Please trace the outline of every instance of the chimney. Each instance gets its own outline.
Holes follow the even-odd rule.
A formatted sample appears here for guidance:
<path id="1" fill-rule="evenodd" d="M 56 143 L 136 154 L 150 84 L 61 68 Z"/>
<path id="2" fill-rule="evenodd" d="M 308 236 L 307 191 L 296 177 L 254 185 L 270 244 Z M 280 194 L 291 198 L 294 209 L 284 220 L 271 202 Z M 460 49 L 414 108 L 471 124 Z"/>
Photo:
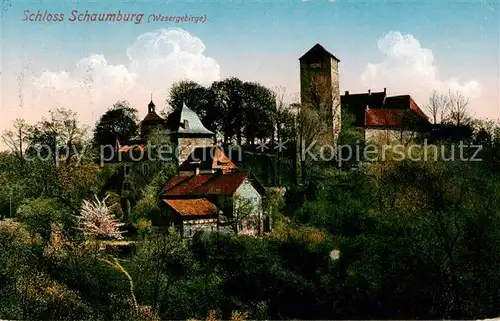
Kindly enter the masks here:
<path id="1" fill-rule="evenodd" d="M 184 119 L 183 124 L 184 122 L 184 129 L 189 129 L 189 123 L 187 119 Z"/>
<path id="2" fill-rule="evenodd" d="M 386 88 L 384 86 L 384 94 L 386 94 Z"/>
<path id="3" fill-rule="evenodd" d="M 371 95 L 371 89 L 368 90 L 368 95 Z"/>
<path id="4" fill-rule="evenodd" d="M 349 91 L 345 91 L 345 96 L 348 96 L 349 95 Z"/>

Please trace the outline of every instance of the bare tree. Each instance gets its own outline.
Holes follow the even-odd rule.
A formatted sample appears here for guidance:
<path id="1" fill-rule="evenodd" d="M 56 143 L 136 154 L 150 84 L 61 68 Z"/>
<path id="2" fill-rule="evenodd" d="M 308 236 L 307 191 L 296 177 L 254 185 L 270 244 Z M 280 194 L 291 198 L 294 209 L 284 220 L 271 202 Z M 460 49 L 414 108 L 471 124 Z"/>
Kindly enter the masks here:
<path id="1" fill-rule="evenodd" d="M 219 225 L 230 228 L 234 234 L 242 233 L 259 233 L 261 229 L 261 218 L 258 214 L 259 206 L 249 199 L 241 196 L 235 196 L 231 199 L 224 200 L 221 207 L 225 209 L 224 214 L 219 216 Z"/>
<path id="2" fill-rule="evenodd" d="M 434 90 L 429 98 L 428 104 L 424 107 L 426 111 L 430 113 L 432 119 L 434 124 L 437 124 L 438 122 L 442 122 L 447 118 L 450 106 L 450 97 L 442 94 L 435 90 Z"/>
<path id="3" fill-rule="evenodd" d="M 41 144 L 45 144 L 52 147 L 54 160 L 59 156 L 58 153 L 62 147 L 66 150 L 65 158 L 67 163 L 69 164 L 73 151 L 73 146 L 83 144 L 87 128 L 79 125 L 76 113 L 69 109 L 59 108 L 59 109 L 50 111 L 50 116 L 48 119 L 44 118 L 35 126 L 31 136 L 31 142 L 35 142 Z"/>
<path id="4" fill-rule="evenodd" d="M 341 129 L 341 119 L 340 96 L 338 91 L 333 90 L 330 80 L 327 76 L 312 76 L 307 86 L 301 93 L 301 102 L 297 116 L 297 124 L 300 166 L 299 175 L 302 181 L 306 181 L 306 170 L 309 166 L 308 162 L 308 158 L 302 151 L 307 150 L 313 153 L 318 153 L 318 149 L 323 145 L 335 145 Z M 318 148 L 307 148 L 313 144 Z"/>
<path id="5" fill-rule="evenodd" d="M 309 109 L 316 112 L 320 118 L 320 123 L 316 125 L 315 131 L 318 132 L 318 128 L 320 128 L 324 131 L 330 130 L 333 132 L 327 132 L 325 138 L 329 140 L 336 139 L 336 136 L 340 130 L 340 124 L 339 120 L 340 114 L 340 97 L 339 92 L 333 90 L 328 77 L 324 76 L 312 76 L 308 86 L 301 95 L 301 105 L 302 109 Z"/>
<path id="6" fill-rule="evenodd" d="M 449 96 L 449 118 L 448 116 L 450 122 L 457 126 L 470 124 L 472 118 L 469 112 L 469 108 L 470 100 L 459 91 L 451 91 L 450 89 Z"/>
<path id="7" fill-rule="evenodd" d="M 25 144 L 28 140 L 28 136 L 30 132 L 31 126 L 26 123 L 23 119 L 16 119 L 11 130 L 6 131 L 1 135 L 2 139 L 5 143 L 22 163 L 24 162 L 24 151 L 26 147 Z"/>

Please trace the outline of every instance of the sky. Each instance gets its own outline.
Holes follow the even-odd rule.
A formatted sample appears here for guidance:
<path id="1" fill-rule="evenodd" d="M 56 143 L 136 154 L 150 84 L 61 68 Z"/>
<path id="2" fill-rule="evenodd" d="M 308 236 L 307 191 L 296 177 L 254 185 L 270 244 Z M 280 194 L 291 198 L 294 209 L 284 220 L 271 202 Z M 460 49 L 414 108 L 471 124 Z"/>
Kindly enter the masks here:
<path id="1" fill-rule="evenodd" d="M 168 90 L 175 81 L 190 79 L 207 86 L 214 81 L 234 76 L 246 81 L 257 81 L 270 88 L 283 87 L 289 100 L 297 99 L 299 91 L 299 57 L 318 42 L 340 59 L 340 90 L 352 93 L 387 90 L 388 95 L 410 94 L 421 108 L 425 105 L 432 90 L 442 91 L 459 90 L 470 99 L 471 113 L 479 118 L 500 119 L 500 0 L 445 1 L 433 0 L 411 1 L 285 0 L 265 1 L 110 1 L 88 2 L 75 0 L 55 1 L 31 0 L 15 1 L 3 0 L 1 23 L 1 94 L 0 131 L 9 128 L 17 117 L 33 124 L 48 114 L 49 110 L 62 107 L 74 110 L 82 123 L 92 128 L 101 115 L 117 101 L 128 100 L 144 118 L 151 95 L 159 111 L 167 107 Z M 86 14 L 144 14 L 140 20 L 106 22 L 77 21 Z M 169 16 L 183 16 L 186 21 L 168 21 Z M 153 20 L 160 16 L 166 17 L 167 21 Z"/>

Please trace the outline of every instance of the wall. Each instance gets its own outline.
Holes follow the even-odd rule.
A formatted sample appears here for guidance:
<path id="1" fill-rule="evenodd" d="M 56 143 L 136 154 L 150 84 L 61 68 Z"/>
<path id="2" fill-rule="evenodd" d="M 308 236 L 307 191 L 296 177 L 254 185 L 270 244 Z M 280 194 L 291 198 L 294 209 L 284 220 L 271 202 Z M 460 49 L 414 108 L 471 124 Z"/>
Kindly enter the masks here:
<path id="1" fill-rule="evenodd" d="M 262 225 L 261 222 L 259 222 L 262 217 L 262 196 L 258 192 L 253 186 L 250 181 L 246 180 L 238 187 L 233 196 L 234 203 L 234 213 L 236 214 L 241 213 L 248 214 L 248 219 L 243 220 L 240 225 L 244 225 L 238 227 L 238 232 L 242 234 L 257 235 Z M 246 213 L 247 209 L 241 208 L 239 209 L 240 206 L 248 206 L 248 210 L 251 213 Z M 242 230 L 240 230 L 242 226 Z"/>
<path id="2" fill-rule="evenodd" d="M 183 221 L 183 225 L 182 234 L 183 237 L 192 237 L 196 232 L 201 231 L 212 232 L 216 232 L 217 230 L 217 219 L 198 219 L 196 220 L 187 220 Z"/>
<path id="3" fill-rule="evenodd" d="M 332 93 L 332 97 L 333 103 L 332 107 L 333 119 L 333 126 L 334 142 L 338 142 L 337 141 L 340 135 L 341 129 L 341 100 L 340 102 L 341 97 L 340 93 L 339 76 L 339 72 L 338 63 L 339 62 L 330 57 L 331 63 L 331 71 Z"/>
<path id="4" fill-rule="evenodd" d="M 186 160 L 195 148 L 199 147 L 214 146 L 214 141 L 212 137 L 179 137 L 177 141 L 178 145 L 178 159 L 179 165 Z"/>
<path id="5" fill-rule="evenodd" d="M 385 129 L 369 128 L 365 128 L 365 141 L 368 143 L 377 143 L 392 144 L 396 144 L 405 143 L 412 139 L 416 137 L 417 133 L 412 131 L 403 131 L 395 129 Z"/>
<path id="6" fill-rule="evenodd" d="M 311 92 L 311 78 L 318 77 L 321 88 L 314 89 L 316 95 L 324 96 L 325 106 L 322 106 L 321 116 L 326 122 L 326 139 L 328 143 L 336 143 L 340 134 L 341 126 L 340 90 L 339 85 L 339 78 L 338 61 L 332 58 L 325 58 L 317 62 L 311 63 L 301 62 L 300 67 L 301 95 L 301 103 L 306 103 Z M 318 82 L 313 86 L 318 88 Z"/>

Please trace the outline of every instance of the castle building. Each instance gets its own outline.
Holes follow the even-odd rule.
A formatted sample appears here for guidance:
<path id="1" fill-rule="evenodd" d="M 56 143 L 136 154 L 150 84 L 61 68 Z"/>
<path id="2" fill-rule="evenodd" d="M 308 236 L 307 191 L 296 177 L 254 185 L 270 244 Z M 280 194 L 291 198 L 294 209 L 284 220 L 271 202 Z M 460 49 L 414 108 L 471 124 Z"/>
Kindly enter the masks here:
<path id="1" fill-rule="evenodd" d="M 166 130 L 166 134 L 171 137 L 171 141 L 176 147 L 177 158 L 179 165 L 183 163 L 196 148 L 210 147 L 214 145 L 215 141 L 215 133 L 207 129 L 202 123 L 198 115 L 183 103 L 183 106 L 178 119 L 179 119 L 173 127 Z"/>
<path id="2" fill-rule="evenodd" d="M 209 147 L 214 146 L 215 137 L 215 133 L 207 129 L 202 123 L 198 115 L 184 104 L 180 112 L 174 112 L 170 124 L 156 113 L 155 109 L 155 105 L 152 100 L 148 105 L 148 112 L 140 125 L 140 138 L 131 140 L 127 142 L 116 142 L 116 155 L 118 159 L 127 161 L 130 159 L 129 154 L 138 153 L 144 153 L 147 147 L 148 141 L 148 136 L 153 128 L 158 126 L 164 130 L 165 136 L 170 138 L 170 142 L 172 145 L 172 150 L 175 155 L 177 164 L 181 165 L 196 148 Z M 137 155 L 136 160 L 141 160 Z"/>
<path id="3" fill-rule="evenodd" d="M 341 97 L 342 107 L 354 117 L 353 124 L 359 129 L 365 141 L 393 142 L 402 141 L 414 137 L 416 133 L 427 130 L 430 124 L 428 118 L 416 103 L 410 95 L 388 96 L 386 88 L 382 92 L 373 92 L 370 90 L 366 93 L 350 94 L 348 90 Z"/>
<path id="4" fill-rule="evenodd" d="M 191 237 L 199 231 L 214 231 L 253 235 L 261 235 L 269 231 L 271 227 L 270 218 L 263 212 L 263 202 L 265 198 L 265 189 L 249 171 L 240 170 L 224 152 L 221 148 L 215 145 L 215 134 L 204 126 L 197 114 L 183 103 L 182 109 L 171 114 L 167 122 L 156 113 L 153 101 L 148 104 L 148 112 L 141 124 L 141 138 L 120 144 L 117 140 L 116 148 L 119 154 L 142 153 L 143 156 L 148 146 L 148 135 L 154 126 L 161 126 L 175 149 L 176 161 L 178 165 L 178 172 L 165 185 L 162 197 L 162 215 L 155 218 L 153 224 L 158 225 L 171 225 L 176 226 L 183 237 Z M 148 165 L 147 159 L 121 156 L 126 163 L 123 168 L 123 181 L 122 196 L 138 182 L 128 181 L 130 169 L 136 165 Z M 162 162 L 153 162 L 152 166 Z M 136 175 L 131 178 L 137 179 Z"/>
<path id="5" fill-rule="evenodd" d="M 151 128 L 155 126 L 159 126 L 165 127 L 165 120 L 158 115 L 155 110 L 155 105 L 152 100 L 151 100 L 149 104 L 148 105 L 148 112 L 147 114 L 141 123 L 140 134 L 143 139 L 147 138 Z"/>
<path id="6" fill-rule="evenodd" d="M 380 137 L 390 141 L 399 140 L 404 137 L 412 137 L 418 132 L 426 130 L 429 124 L 428 118 L 415 102 L 410 95 L 388 96 L 385 87 L 383 92 L 371 92 L 355 94 L 349 94 L 348 90 L 341 97 L 339 83 L 339 59 L 321 45 L 316 44 L 300 58 L 301 105 L 318 111 L 323 124 L 322 132 L 327 136 L 327 142 L 335 144 L 340 134 L 342 117 L 342 110 L 346 111 L 355 117 L 353 125 L 357 127 L 366 141 L 374 140 Z M 328 138 L 331 133 L 333 139 Z"/>

